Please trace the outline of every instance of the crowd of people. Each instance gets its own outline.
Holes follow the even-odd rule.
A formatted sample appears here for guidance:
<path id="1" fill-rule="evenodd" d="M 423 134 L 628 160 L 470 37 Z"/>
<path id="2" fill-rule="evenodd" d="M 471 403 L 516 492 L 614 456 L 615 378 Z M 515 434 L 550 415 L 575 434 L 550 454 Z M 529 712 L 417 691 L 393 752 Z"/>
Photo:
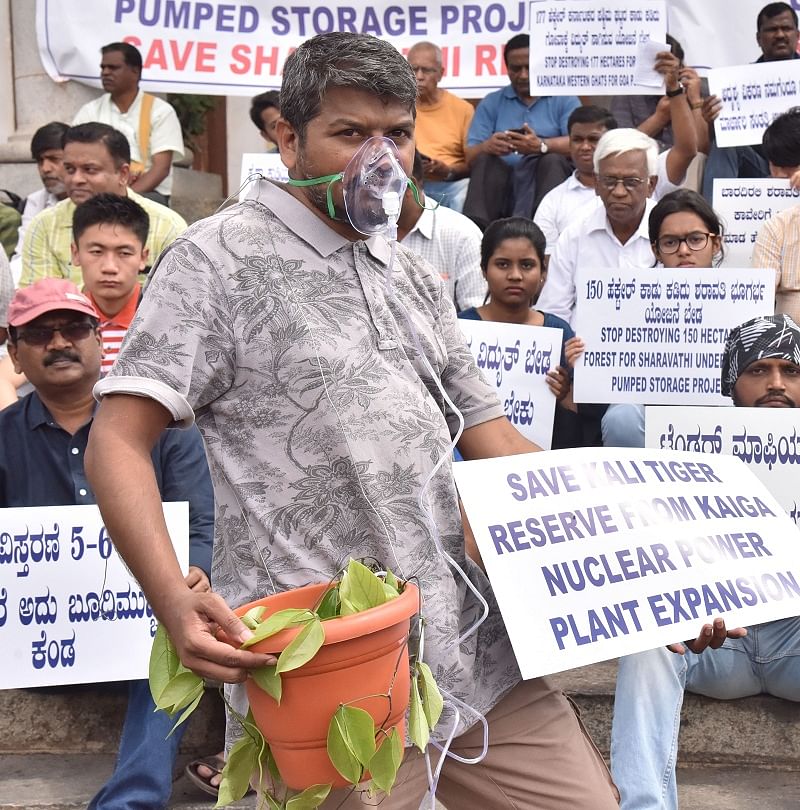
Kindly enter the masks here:
<path id="1" fill-rule="evenodd" d="M 712 123 L 721 110 L 672 38 L 653 66 L 664 77 L 665 95 L 618 99 L 607 109 L 570 97 L 531 96 L 528 35 L 515 35 L 504 48 L 509 84 L 474 105 L 441 88 L 442 52 L 435 43 L 419 42 L 404 56 L 384 40 L 337 32 L 308 39 L 285 61 L 281 91 L 255 96 L 250 117 L 269 148 L 278 150 L 291 178 L 287 185 L 257 179 L 243 201 L 189 226 L 170 206 L 172 161 L 184 151 L 177 117 L 167 103 L 141 90 L 142 57 L 132 45 L 112 42 L 101 50 L 102 95 L 79 110 L 71 124 L 50 121 L 35 132 L 30 146 L 43 186 L 28 197 L 15 242 L 0 252 L 0 324 L 8 353 L 0 362 L 0 506 L 98 503 L 113 540 L 190 669 L 226 684 L 231 705 L 241 708 L 247 672 L 266 663 L 265 656 L 216 641 L 216 627 L 243 641 L 250 633 L 230 609 L 264 595 L 266 583 L 280 590 L 330 578 L 345 555 L 380 559 L 399 573 L 414 572 L 425 597 L 427 661 L 450 690 L 489 721 L 489 750 L 480 765 L 447 759 L 437 793 L 450 810 L 511 806 L 549 810 L 677 808 L 675 765 L 683 690 L 727 698 L 766 692 L 797 701 L 800 619 L 787 619 L 744 630 L 716 620 L 700 627 L 696 640 L 620 659 L 609 771 L 563 693 L 548 677 L 521 681 L 501 616 L 460 508 L 449 459 L 439 464 L 464 417 L 457 451 L 467 460 L 536 451 L 512 426 L 465 344 L 458 318 L 562 329 L 564 350 L 546 380 L 556 400 L 552 447 L 644 447 L 644 407 L 574 402 L 573 369 L 587 346 L 574 329 L 578 268 L 714 268 L 724 252 L 724 225 L 708 199 L 715 178 L 770 176 L 800 187 L 800 109 L 787 110 L 767 128 L 761 146 L 718 149 Z M 776 310 L 730 329 L 722 360 L 722 390 L 738 407 L 800 406 L 799 206 L 772 217 L 758 237 L 752 265 L 775 275 Z M 90 803 L 97 810 L 166 807 L 181 732 L 154 706 L 145 682 L 133 681 L 115 774 Z M 396 220 L 397 248 L 360 231 L 337 180 L 369 139 L 386 139 L 411 181 Z M 762 62 L 797 58 L 798 16 L 790 4 L 765 5 L 755 21 Z M 417 808 L 428 787 L 425 760 L 408 752 L 386 810 Z M 186 576 L 178 566 L 160 509 L 163 499 L 190 503 L 190 569 Z M 451 642 L 479 605 L 436 551 L 440 542 L 491 607 L 483 626 L 458 646 Z M 216 754 L 189 764 L 190 778 L 215 795 L 225 759 Z M 480 747 L 478 727 L 463 719 L 451 750 L 466 757 Z M 323 808 L 366 807 L 367 797 L 359 791 L 332 791 Z M 416 504 L 419 488 L 430 478 L 436 535 Z M 709 157 L 691 189 L 690 172 L 700 154 Z"/>

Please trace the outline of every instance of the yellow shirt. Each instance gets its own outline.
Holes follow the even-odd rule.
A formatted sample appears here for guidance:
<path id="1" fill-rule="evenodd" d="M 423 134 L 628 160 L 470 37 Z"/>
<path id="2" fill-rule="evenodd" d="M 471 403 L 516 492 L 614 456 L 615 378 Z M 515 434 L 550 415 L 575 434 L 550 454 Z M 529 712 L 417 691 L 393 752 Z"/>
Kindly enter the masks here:
<path id="1" fill-rule="evenodd" d="M 428 157 L 440 160 L 449 165 L 465 162 L 465 149 L 468 131 L 474 112 L 473 106 L 468 102 L 443 89 L 439 101 L 431 105 L 425 105 L 418 102 L 415 133 L 417 149 Z"/>
<path id="2" fill-rule="evenodd" d="M 800 206 L 795 206 L 776 214 L 764 224 L 758 234 L 751 262 L 752 267 L 769 269 L 775 272 L 776 299 L 775 314 L 788 314 L 796 322 L 800 322 Z"/>
<path id="3" fill-rule="evenodd" d="M 72 223 L 75 204 L 68 198 L 39 213 L 31 222 L 25 234 L 21 252 L 22 271 L 18 287 L 28 286 L 42 279 L 51 277 L 68 279 L 82 289 L 83 283 L 81 269 L 71 263 Z M 179 214 L 128 189 L 126 194 L 144 209 L 149 217 L 149 230 L 146 245 L 149 251 L 149 262 L 152 266 L 162 251 L 187 228 L 187 224 Z"/>

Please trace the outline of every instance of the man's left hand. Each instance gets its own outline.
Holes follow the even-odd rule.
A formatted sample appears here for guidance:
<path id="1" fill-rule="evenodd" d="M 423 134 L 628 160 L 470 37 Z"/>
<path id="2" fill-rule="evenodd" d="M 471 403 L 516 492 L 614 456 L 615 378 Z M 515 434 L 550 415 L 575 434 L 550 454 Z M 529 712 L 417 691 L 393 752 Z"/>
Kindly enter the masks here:
<path id="1" fill-rule="evenodd" d="M 517 153 L 523 155 L 536 155 L 541 153 L 541 147 L 542 141 L 538 136 L 535 131 L 531 129 L 527 123 L 522 126 L 523 132 L 517 132 L 509 130 L 505 133 L 512 150 Z"/>
<path id="2" fill-rule="evenodd" d="M 205 572 L 197 566 L 190 566 L 187 574 L 185 578 L 186 583 L 190 590 L 198 592 L 207 592 L 211 591 L 211 587 L 210 582 Z"/>
<path id="3" fill-rule="evenodd" d="M 450 173 L 450 167 L 441 160 L 431 158 L 424 162 L 424 178 L 427 180 L 441 181 L 446 179 Z"/>
<path id="4" fill-rule="evenodd" d="M 722 646 L 726 638 L 741 638 L 747 635 L 747 628 L 735 628 L 728 630 L 722 618 L 716 618 L 713 623 L 703 625 L 700 633 L 696 639 L 668 645 L 668 650 L 681 655 L 685 654 L 687 648 L 697 654 L 701 654 L 706 648 L 717 649 Z"/>

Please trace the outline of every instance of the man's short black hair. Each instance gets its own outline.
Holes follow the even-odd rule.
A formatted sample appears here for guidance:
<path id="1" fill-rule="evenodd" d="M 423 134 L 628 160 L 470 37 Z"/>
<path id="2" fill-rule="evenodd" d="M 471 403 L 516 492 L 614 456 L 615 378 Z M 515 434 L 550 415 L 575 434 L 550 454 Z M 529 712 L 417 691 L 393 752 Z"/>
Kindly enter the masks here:
<path id="1" fill-rule="evenodd" d="M 97 143 L 101 142 L 105 145 L 114 161 L 116 169 L 127 163 L 131 163 L 130 144 L 124 134 L 109 125 L 98 122 L 90 122 L 70 127 L 65 132 L 62 141 L 62 149 L 71 142 L 86 143 Z"/>
<path id="2" fill-rule="evenodd" d="M 685 56 L 684 50 L 680 42 L 669 34 L 666 34 L 666 43 L 669 44 L 671 53 L 677 58 L 682 65 L 684 64 Z"/>
<path id="3" fill-rule="evenodd" d="M 601 124 L 606 130 L 610 130 L 618 128 L 618 124 L 616 120 L 609 110 L 602 107 L 590 105 L 586 105 L 575 108 L 569 116 L 567 126 L 567 133 L 569 134 L 574 124 Z"/>
<path id="4" fill-rule="evenodd" d="M 101 54 L 104 55 L 110 52 L 118 52 L 122 53 L 125 64 L 134 69 L 141 75 L 143 63 L 140 51 L 134 46 L 129 43 L 123 42 L 114 42 L 101 47 Z"/>
<path id="5" fill-rule="evenodd" d="M 149 230 L 149 216 L 141 206 L 129 197 L 108 193 L 101 193 L 83 202 L 74 209 L 72 226 L 73 240 L 77 245 L 80 238 L 89 227 L 108 224 L 123 227 L 131 231 L 139 240 L 144 247 L 146 243 Z"/>
<path id="6" fill-rule="evenodd" d="M 513 37 L 505 44 L 503 54 L 504 63 L 508 66 L 508 56 L 509 52 L 530 47 L 530 38 L 528 34 L 518 34 Z"/>
<path id="7" fill-rule="evenodd" d="M 252 121 L 259 131 L 263 131 L 263 123 L 261 117 L 261 113 L 266 109 L 273 107 L 280 112 L 280 95 L 279 91 L 272 90 L 259 94 L 252 98 L 249 114 Z"/>
<path id="8" fill-rule="evenodd" d="M 61 150 L 64 135 L 70 126 L 62 122 L 53 121 L 37 129 L 32 138 L 30 146 L 32 156 L 34 160 L 38 161 L 43 153 L 50 150 Z"/>
<path id="9" fill-rule="evenodd" d="M 765 156 L 769 162 L 778 167 L 794 167 L 800 165 L 800 107 L 792 107 L 786 112 L 776 117 L 764 132 L 762 139 L 763 149 Z"/>
<path id="10" fill-rule="evenodd" d="M 791 13 L 795 26 L 798 27 L 798 16 L 794 8 L 786 2 L 772 2 L 762 8 L 757 17 L 757 31 L 760 31 L 763 25 L 766 21 L 786 12 Z"/>

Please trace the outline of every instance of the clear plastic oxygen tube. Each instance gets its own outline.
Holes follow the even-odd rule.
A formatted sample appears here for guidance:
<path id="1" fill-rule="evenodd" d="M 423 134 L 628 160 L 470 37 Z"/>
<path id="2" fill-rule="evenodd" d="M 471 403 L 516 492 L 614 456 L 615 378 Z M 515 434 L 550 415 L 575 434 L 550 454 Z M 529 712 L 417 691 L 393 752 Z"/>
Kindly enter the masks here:
<path id="1" fill-rule="evenodd" d="M 400 197 L 395 191 L 388 191 L 382 195 L 383 208 L 388 220 L 384 235 L 390 241 L 391 252 L 384 279 L 385 294 L 403 315 L 411 333 L 415 349 L 424 366 L 431 376 L 443 398 L 458 419 L 458 428 L 446 453 L 442 455 L 424 481 L 418 497 L 419 509 L 427 516 L 435 546 L 438 552 L 457 573 L 482 606 L 482 615 L 459 636 L 456 643 L 459 644 L 475 632 L 488 616 L 489 609 L 486 601 L 461 567 L 447 552 L 442 545 L 437 526 L 426 497 L 427 490 L 434 476 L 454 451 L 464 429 L 463 415 L 450 398 L 422 348 L 418 332 L 412 318 L 394 294 L 391 281 L 397 251 L 397 222 L 400 212 Z M 453 725 L 444 744 L 432 743 L 442 752 L 436 768 L 432 769 L 429 750 L 425 752 L 426 767 L 428 775 L 429 789 L 420 806 L 420 810 L 436 810 L 435 795 L 444 761 L 447 756 L 466 764 L 476 764 L 483 759 L 488 751 L 488 723 L 484 715 L 444 690 L 440 690 L 447 700 L 445 704 L 453 713 Z M 483 746 L 479 756 L 472 758 L 464 758 L 449 751 L 461 719 L 461 709 L 476 716 L 483 726 Z"/>

